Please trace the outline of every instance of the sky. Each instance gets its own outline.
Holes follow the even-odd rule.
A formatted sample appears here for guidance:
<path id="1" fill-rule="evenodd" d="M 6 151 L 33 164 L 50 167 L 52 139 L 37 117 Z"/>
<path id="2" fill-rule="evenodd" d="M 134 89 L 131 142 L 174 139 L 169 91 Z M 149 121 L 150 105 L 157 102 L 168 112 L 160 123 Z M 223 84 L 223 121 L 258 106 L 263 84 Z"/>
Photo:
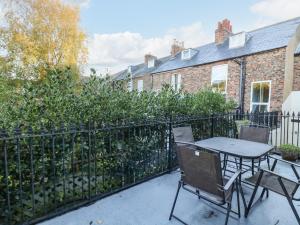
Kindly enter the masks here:
<path id="1" fill-rule="evenodd" d="M 143 62 L 145 54 L 150 53 L 158 57 L 161 57 L 169 55 L 171 45 L 175 37 L 178 41 L 184 41 L 185 47 L 197 47 L 210 42 L 214 41 L 214 32 L 218 22 L 226 18 L 230 20 L 233 27 L 233 32 L 248 31 L 277 22 L 300 16 L 300 0 L 211 0 L 209 1 L 197 0 L 111 0 L 107 1 L 101 0 L 62 0 L 65 2 L 80 6 L 81 12 L 81 20 L 80 25 L 87 35 L 87 44 L 89 52 L 88 63 L 86 67 L 87 72 L 91 67 L 95 68 L 97 72 L 102 74 L 107 72 L 114 73 L 126 68 L 130 65 L 138 64 Z"/>

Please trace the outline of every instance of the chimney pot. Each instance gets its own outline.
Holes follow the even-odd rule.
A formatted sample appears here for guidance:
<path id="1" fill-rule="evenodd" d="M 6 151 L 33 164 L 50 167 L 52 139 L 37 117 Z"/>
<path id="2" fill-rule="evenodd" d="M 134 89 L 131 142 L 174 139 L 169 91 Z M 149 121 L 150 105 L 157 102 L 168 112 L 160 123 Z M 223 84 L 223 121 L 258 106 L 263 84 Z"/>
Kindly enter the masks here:
<path id="1" fill-rule="evenodd" d="M 232 27 L 231 22 L 227 19 L 222 20 L 224 21 L 218 22 L 217 28 L 215 32 L 215 42 L 216 44 L 220 44 L 224 43 L 224 42 L 232 33 Z"/>
<path id="2" fill-rule="evenodd" d="M 184 44 L 183 40 L 182 42 L 180 42 L 175 39 L 174 38 L 173 43 L 171 46 L 171 51 L 170 53 L 173 57 L 178 53 L 184 50 Z"/>

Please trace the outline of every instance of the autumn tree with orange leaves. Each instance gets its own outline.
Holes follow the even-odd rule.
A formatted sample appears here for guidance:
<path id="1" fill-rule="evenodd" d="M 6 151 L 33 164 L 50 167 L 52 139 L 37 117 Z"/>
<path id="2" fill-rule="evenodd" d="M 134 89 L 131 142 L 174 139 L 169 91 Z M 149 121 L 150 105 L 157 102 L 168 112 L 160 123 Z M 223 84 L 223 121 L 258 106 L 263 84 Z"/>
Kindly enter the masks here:
<path id="1" fill-rule="evenodd" d="M 69 67 L 78 71 L 79 67 L 85 62 L 87 54 L 87 50 L 85 46 L 85 42 L 86 36 L 79 26 L 80 12 L 78 7 L 66 4 L 58 0 L 4 0 L 5 13 L 4 18 L 5 22 L 0 24 L 0 47 L 5 54 L 5 56 L 0 57 L 0 69 L 7 74 L 22 75 L 28 77 L 41 78 L 46 75 L 46 70 L 63 67 Z"/>

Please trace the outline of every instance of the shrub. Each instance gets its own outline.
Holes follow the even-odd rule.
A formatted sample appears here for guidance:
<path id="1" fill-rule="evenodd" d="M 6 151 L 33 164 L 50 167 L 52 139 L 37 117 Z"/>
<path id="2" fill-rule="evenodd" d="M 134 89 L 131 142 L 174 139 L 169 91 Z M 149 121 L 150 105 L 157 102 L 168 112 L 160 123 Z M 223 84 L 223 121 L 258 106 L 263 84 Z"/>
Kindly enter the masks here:
<path id="1" fill-rule="evenodd" d="M 222 94 L 215 93 L 209 89 L 200 90 L 196 93 L 175 92 L 169 85 L 165 85 L 159 93 L 151 91 L 143 91 L 141 94 L 135 91 L 129 92 L 123 88 L 124 84 L 113 81 L 108 77 L 104 78 L 100 78 L 93 76 L 85 82 L 79 81 L 75 78 L 74 73 L 71 69 L 66 68 L 64 69 L 48 70 L 44 80 L 35 81 L 31 80 L 23 81 L 21 85 L 14 90 L 10 90 L 6 97 L 0 97 L 6 100 L 1 103 L 0 120 L 0 126 L 8 128 L 33 126 L 31 127 L 35 127 L 55 125 L 75 123 L 85 123 L 92 119 L 98 122 L 109 123 L 120 120 L 133 120 L 157 117 L 166 117 L 178 115 L 207 115 L 213 113 L 222 113 L 230 111 L 235 107 L 235 103 L 231 100 L 227 101 Z"/>
<path id="2" fill-rule="evenodd" d="M 295 153 L 300 153 L 300 147 L 295 146 L 295 145 L 288 144 L 284 144 L 279 147 L 282 152 Z"/>

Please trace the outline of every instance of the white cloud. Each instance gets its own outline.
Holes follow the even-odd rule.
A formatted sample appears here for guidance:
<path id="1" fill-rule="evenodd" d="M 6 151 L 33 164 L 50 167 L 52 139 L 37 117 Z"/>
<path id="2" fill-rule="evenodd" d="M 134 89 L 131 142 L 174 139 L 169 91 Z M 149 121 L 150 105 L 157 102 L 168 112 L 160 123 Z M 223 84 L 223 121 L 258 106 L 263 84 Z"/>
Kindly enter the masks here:
<path id="1" fill-rule="evenodd" d="M 4 17 L 5 11 L 4 13 L 4 8 L 1 2 L 0 3 L 0 24 L 1 26 L 1 21 L 5 20 L 4 19 Z"/>
<path id="2" fill-rule="evenodd" d="M 259 0 L 258 2 L 251 6 L 250 11 L 257 15 L 257 20 L 256 20 L 254 25 L 255 27 L 259 27 L 281 21 L 300 16 L 300 0 Z"/>
<path id="3" fill-rule="evenodd" d="M 90 2 L 90 0 L 63 0 L 64 3 L 65 1 L 65 3 L 74 5 L 82 7 L 88 7 Z"/>
<path id="4" fill-rule="evenodd" d="M 185 42 L 185 47 L 196 47 L 212 40 L 212 38 L 205 31 L 201 22 L 197 22 L 188 26 L 170 29 L 163 35 L 159 37 L 146 38 L 142 34 L 129 32 L 106 34 L 94 34 L 88 41 L 89 56 L 88 67 L 96 68 L 100 73 L 104 73 L 108 67 L 110 72 L 114 73 L 126 68 L 128 65 L 132 65 L 143 62 L 145 53 L 150 53 L 158 57 L 161 57 L 169 55 L 171 45 L 174 38 Z"/>

